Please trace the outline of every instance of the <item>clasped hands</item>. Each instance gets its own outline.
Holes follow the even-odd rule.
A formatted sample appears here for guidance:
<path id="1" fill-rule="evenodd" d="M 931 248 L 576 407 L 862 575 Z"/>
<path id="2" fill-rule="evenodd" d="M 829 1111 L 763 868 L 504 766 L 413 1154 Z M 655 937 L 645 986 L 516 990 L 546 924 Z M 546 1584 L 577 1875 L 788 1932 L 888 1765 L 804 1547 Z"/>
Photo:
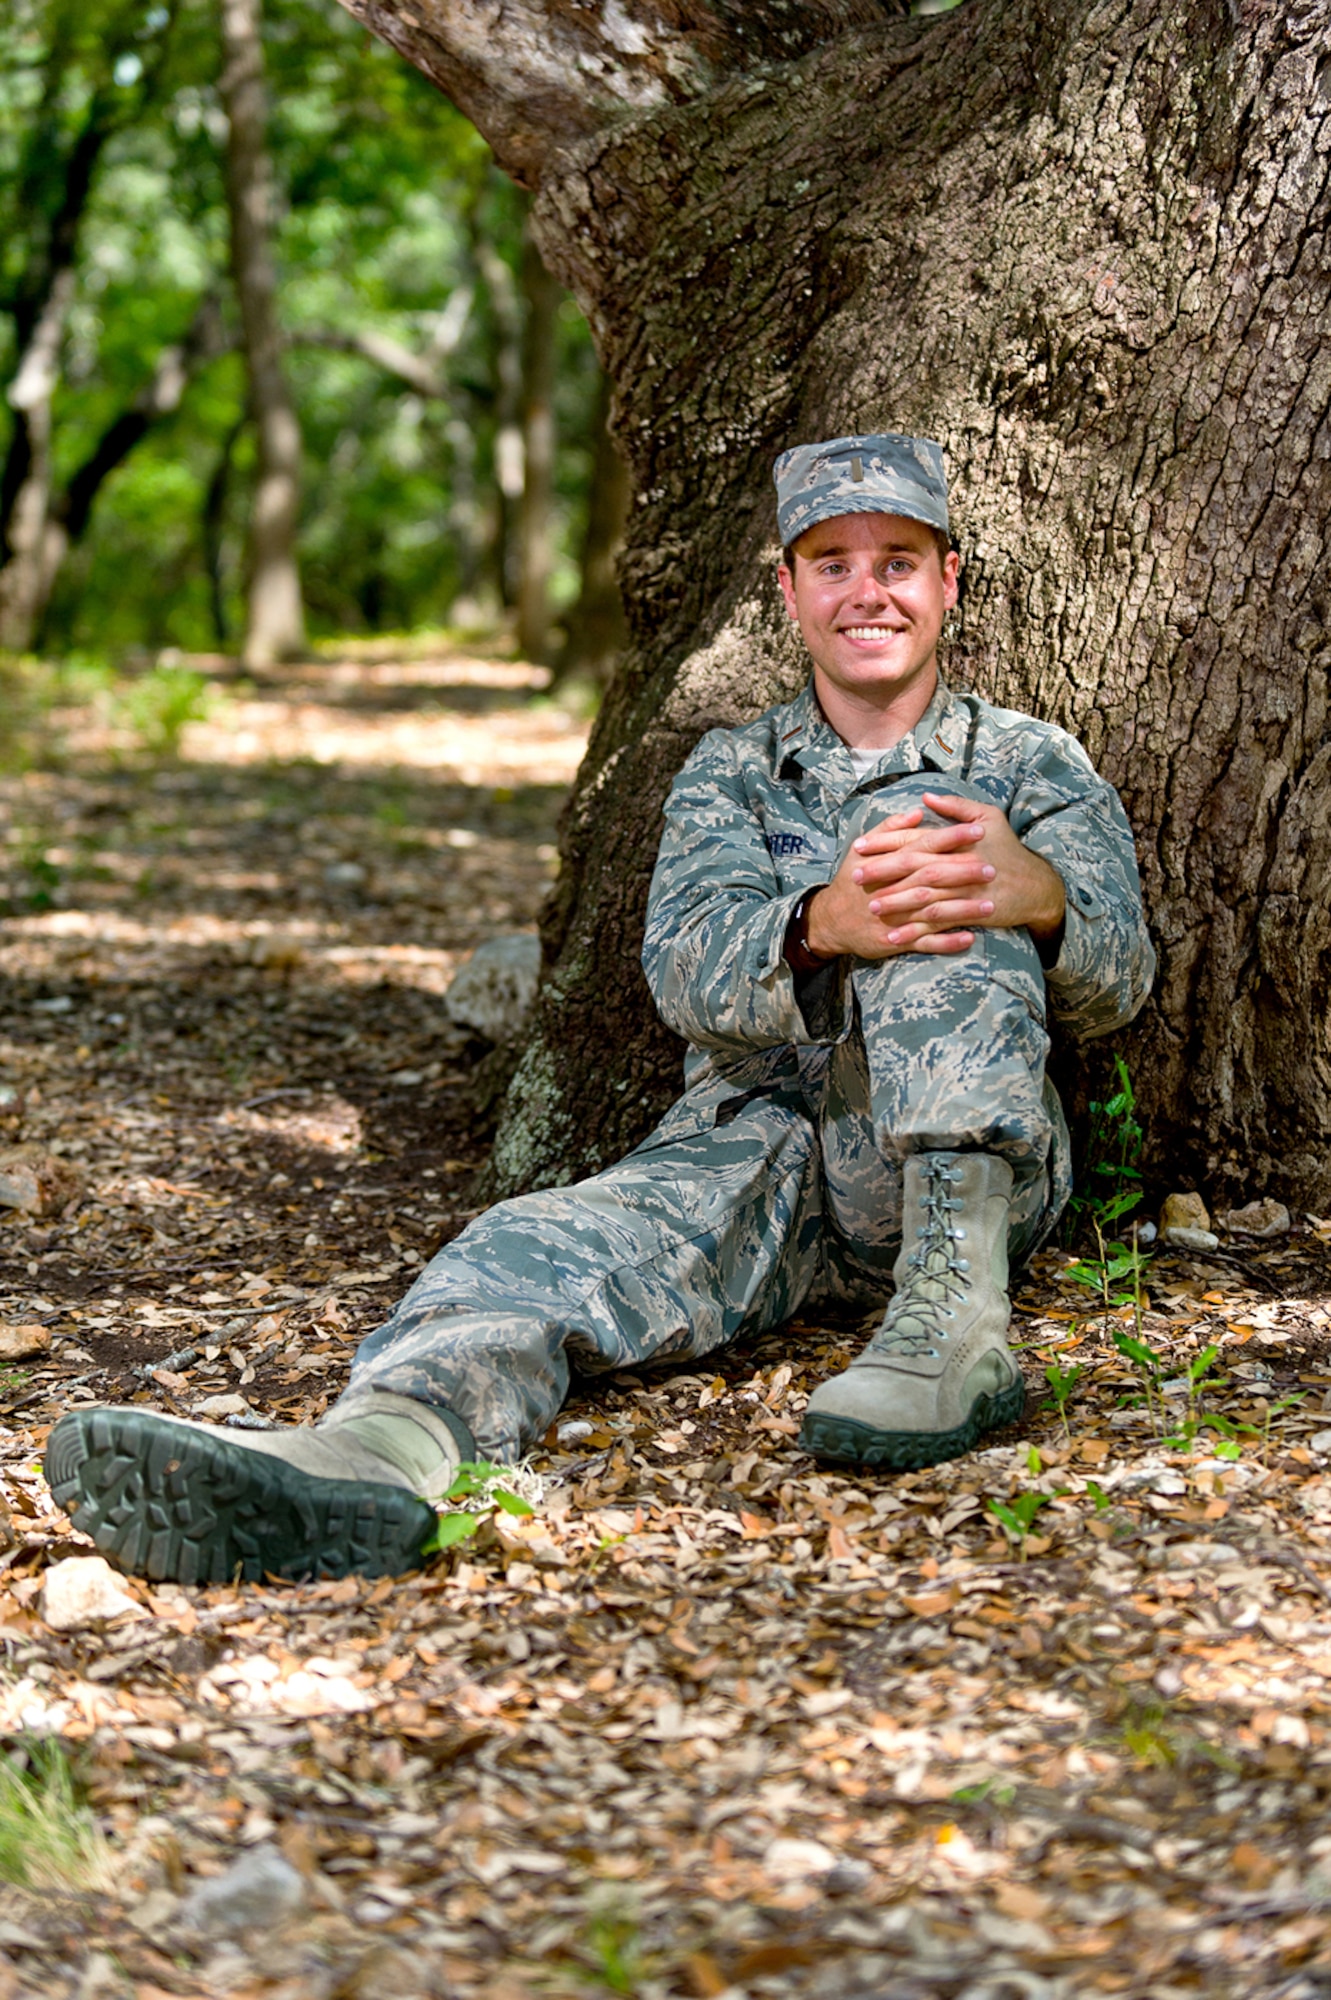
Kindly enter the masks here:
<path id="1" fill-rule="evenodd" d="M 1065 887 L 1057 871 L 1021 843 L 1000 808 L 944 794 L 925 793 L 924 803 L 948 824 L 925 826 L 922 806 L 889 816 L 855 840 L 832 880 L 807 904 L 808 946 L 820 956 L 881 960 L 909 952 L 962 953 L 973 943 L 976 929 L 1025 927 L 1037 941 L 1053 937 L 1064 919 Z"/>

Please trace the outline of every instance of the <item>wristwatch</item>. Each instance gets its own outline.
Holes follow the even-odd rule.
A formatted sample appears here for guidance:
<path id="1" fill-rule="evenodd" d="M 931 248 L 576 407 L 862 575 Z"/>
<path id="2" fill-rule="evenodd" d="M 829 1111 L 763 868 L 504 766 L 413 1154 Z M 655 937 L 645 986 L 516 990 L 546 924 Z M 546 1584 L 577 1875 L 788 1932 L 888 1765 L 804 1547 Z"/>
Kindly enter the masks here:
<path id="1" fill-rule="evenodd" d="M 834 962 L 835 954 L 830 957 L 819 955 L 809 945 L 807 934 L 808 907 L 814 895 L 828 884 L 822 883 L 813 886 L 802 895 L 792 910 L 784 936 L 783 956 L 793 972 L 797 974 L 808 974 L 821 969 Z"/>

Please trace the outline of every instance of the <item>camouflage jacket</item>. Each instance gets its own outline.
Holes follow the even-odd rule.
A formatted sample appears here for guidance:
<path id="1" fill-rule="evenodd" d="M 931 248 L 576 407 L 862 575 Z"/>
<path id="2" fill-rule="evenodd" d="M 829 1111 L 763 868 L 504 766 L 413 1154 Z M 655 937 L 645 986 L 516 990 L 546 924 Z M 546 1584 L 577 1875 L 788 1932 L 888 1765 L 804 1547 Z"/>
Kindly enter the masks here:
<path id="1" fill-rule="evenodd" d="M 1132 833 L 1117 795 L 1072 736 L 1055 726 L 940 686 L 915 732 L 883 753 L 876 768 L 859 781 L 845 744 L 825 720 L 810 682 L 797 698 L 738 728 L 712 731 L 702 739 L 676 778 L 665 808 L 666 826 L 651 886 L 642 964 L 663 1019 L 693 1046 L 686 1072 L 692 1085 L 712 1076 L 733 1079 L 757 1051 L 800 1053 L 850 1032 L 849 961 L 841 961 L 832 1002 L 806 1012 L 782 951 L 787 924 L 800 895 L 831 877 L 851 838 L 864 828 L 865 799 L 898 773 L 937 772 L 940 792 L 958 784 L 1002 808 L 1020 839 L 1057 869 L 1068 892 L 1065 929 L 1056 961 L 1044 967 L 1049 1010 L 1078 1040 L 1108 1034 L 1134 1017 L 1149 991 L 1156 960 L 1144 921 Z"/>

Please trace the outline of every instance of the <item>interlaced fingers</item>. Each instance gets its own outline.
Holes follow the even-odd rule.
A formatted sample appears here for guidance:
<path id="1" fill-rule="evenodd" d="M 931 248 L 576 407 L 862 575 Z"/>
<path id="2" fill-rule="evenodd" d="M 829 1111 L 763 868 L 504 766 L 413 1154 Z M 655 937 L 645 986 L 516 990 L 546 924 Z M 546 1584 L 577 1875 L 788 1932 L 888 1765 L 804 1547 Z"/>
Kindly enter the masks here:
<path id="1" fill-rule="evenodd" d="M 935 1342 L 946 1337 L 950 1303 L 966 1298 L 969 1264 L 958 1255 L 958 1240 L 953 1218 L 961 1206 L 949 1193 L 961 1181 L 940 1158 L 927 1161 L 922 1226 L 906 1262 L 905 1274 L 870 1345 L 873 1349 L 914 1356 L 929 1351 Z"/>

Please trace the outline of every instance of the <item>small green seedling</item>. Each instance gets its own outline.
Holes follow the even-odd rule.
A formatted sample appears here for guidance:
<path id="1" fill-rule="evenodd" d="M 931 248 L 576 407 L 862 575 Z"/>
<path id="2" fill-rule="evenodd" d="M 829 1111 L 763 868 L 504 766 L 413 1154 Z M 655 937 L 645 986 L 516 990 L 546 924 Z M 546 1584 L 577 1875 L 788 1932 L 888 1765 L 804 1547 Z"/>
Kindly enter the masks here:
<path id="1" fill-rule="evenodd" d="M 1090 1191 L 1073 1195 L 1067 1213 L 1069 1242 L 1083 1217 L 1096 1217 L 1102 1229 L 1119 1216 L 1130 1211 L 1142 1198 L 1139 1162 L 1143 1146 L 1143 1129 L 1136 1116 L 1135 1095 L 1125 1061 L 1117 1054 L 1113 1059 L 1118 1087 L 1108 1098 L 1090 1101 L 1085 1166 Z"/>
<path id="2" fill-rule="evenodd" d="M 996 1777 L 988 1777 L 975 1783 L 959 1787 L 950 1794 L 950 1800 L 958 1804 L 992 1803 L 1002 1807 L 1010 1806 L 1016 1798 L 1016 1788 L 1010 1781 Z"/>
<path id="3" fill-rule="evenodd" d="M 1055 1362 L 1045 1365 L 1044 1373 L 1046 1382 L 1050 1390 L 1053 1403 L 1062 1424 L 1066 1440 L 1070 1443 L 1071 1439 L 1068 1406 L 1073 1392 L 1084 1371 L 1079 1363 L 1064 1371 Z"/>
<path id="4" fill-rule="evenodd" d="M 1109 1509 L 1112 1503 L 1110 1497 L 1094 1479 L 1088 1479 L 1086 1483 L 1086 1491 L 1092 1500 L 1096 1510 L 1097 1515 L 1101 1515 Z"/>
<path id="5" fill-rule="evenodd" d="M 481 1461 L 465 1461 L 460 1464 L 444 1497 L 445 1501 L 462 1500 L 478 1503 L 468 1508 L 441 1513 L 432 1534 L 422 1548 L 423 1556 L 441 1553 L 469 1538 L 498 1510 L 514 1516 L 531 1516 L 534 1511 L 530 1504 L 501 1483 L 505 1468 Z"/>
<path id="6" fill-rule="evenodd" d="M 1033 1491 L 1028 1491 L 1015 1497 L 1010 1504 L 991 1499 L 987 1503 L 988 1509 L 1000 1523 L 1019 1550 L 1019 1560 L 1024 1563 L 1027 1551 L 1027 1541 L 1033 1521 L 1038 1512 L 1048 1501 L 1051 1496 Z"/>
<path id="7" fill-rule="evenodd" d="M 1113 1342 L 1119 1353 L 1132 1364 L 1140 1376 L 1153 1426 L 1158 1436 L 1163 1436 L 1166 1426 L 1166 1412 L 1161 1383 L 1166 1357 L 1137 1335 L 1129 1335 L 1121 1329 L 1113 1329 Z"/>

